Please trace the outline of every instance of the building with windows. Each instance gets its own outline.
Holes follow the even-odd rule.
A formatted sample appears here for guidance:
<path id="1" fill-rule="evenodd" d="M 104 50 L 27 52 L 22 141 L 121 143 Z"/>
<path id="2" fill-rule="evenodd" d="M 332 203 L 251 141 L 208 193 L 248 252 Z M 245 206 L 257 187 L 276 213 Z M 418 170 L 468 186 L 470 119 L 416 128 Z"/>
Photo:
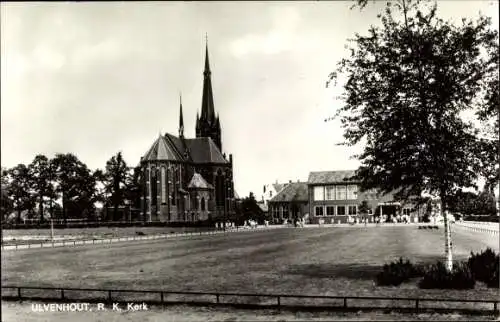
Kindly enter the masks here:
<path id="1" fill-rule="evenodd" d="M 205 52 L 205 62 L 201 114 L 196 117 L 196 138 L 185 138 L 184 133 L 184 123 L 182 111 L 182 100 L 179 109 L 179 122 L 178 137 L 168 133 L 160 135 L 140 160 L 142 189 L 141 204 L 141 218 L 147 222 L 196 222 L 210 220 L 223 220 L 233 215 L 235 198 L 233 176 L 233 158 L 230 153 L 228 160 L 223 152 L 221 127 L 219 117 L 215 112 L 208 52 L 208 45 Z"/>
<path id="2" fill-rule="evenodd" d="M 263 185 L 262 193 L 259 199 L 257 199 L 258 203 L 264 204 L 267 208 L 268 202 L 278 194 L 287 184 L 288 183 L 279 183 L 276 181 L 275 183 Z"/>
<path id="3" fill-rule="evenodd" d="M 351 179 L 355 172 L 354 170 L 345 170 L 341 171 L 333 171 L 311 172 L 308 179 L 309 219 L 310 223 L 347 223 L 349 217 L 356 218 L 360 218 L 359 207 L 363 201 L 367 201 L 369 209 L 368 214 L 363 214 L 369 221 L 373 221 L 373 217 L 385 215 L 389 218 L 399 215 L 407 214 L 414 222 L 416 217 L 421 216 L 421 210 L 410 200 L 404 202 L 394 201 L 394 193 L 382 194 L 374 190 L 359 192 L 359 182 Z"/>
<path id="4" fill-rule="evenodd" d="M 307 182 L 295 182 L 286 184 L 268 203 L 268 211 L 271 215 L 272 221 L 274 223 L 281 223 L 285 220 L 292 221 L 295 219 L 299 219 L 306 218 L 309 211 L 308 204 L 309 204 L 308 191 L 308 186 Z"/>

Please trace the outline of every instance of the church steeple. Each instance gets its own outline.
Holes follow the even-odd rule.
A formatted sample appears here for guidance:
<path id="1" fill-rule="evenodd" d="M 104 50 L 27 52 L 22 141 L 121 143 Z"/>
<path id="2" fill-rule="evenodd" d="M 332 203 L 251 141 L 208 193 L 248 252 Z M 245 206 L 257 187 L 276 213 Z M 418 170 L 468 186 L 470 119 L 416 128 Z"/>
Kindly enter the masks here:
<path id="1" fill-rule="evenodd" d="M 203 86 L 202 101 L 201 114 L 199 118 L 197 116 L 196 137 L 211 137 L 214 142 L 222 152 L 221 139 L 221 134 L 220 125 L 216 116 L 215 112 L 211 79 L 211 73 L 209 61 L 208 45 L 208 41 L 206 38 L 205 58 L 205 62 L 203 74 L 204 78 Z"/>
<path id="2" fill-rule="evenodd" d="M 180 97 L 180 107 L 179 124 L 179 137 L 184 137 L 184 125 L 183 118 L 182 101 L 182 95 L 180 94 L 179 93 Z"/>
<path id="3" fill-rule="evenodd" d="M 206 45 L 205 62 L 205 66 L 203 74 L 204 76 L 202 103 L 201 119 L 210 122 L 208 123 L 213 123 L 215 120 L 214 103 L 213 98 L 213 94 L 211 80 L 211 73 L 209 64 L 208 43 Z"/>

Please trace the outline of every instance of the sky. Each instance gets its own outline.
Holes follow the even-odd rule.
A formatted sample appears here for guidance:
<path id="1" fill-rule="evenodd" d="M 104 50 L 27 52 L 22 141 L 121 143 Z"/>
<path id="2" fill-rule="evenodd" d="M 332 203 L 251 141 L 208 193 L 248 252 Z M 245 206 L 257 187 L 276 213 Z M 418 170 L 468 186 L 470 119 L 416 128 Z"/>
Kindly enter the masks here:
<path id="1" fill-rule="evenodd" d="M 335 145 L 343 140 L 339 121 L 324 122 L 341 106 L 335 99 L 342 89 L 325 86 L 329 74 L 347 53 L 345 48 L 348 39 L 378 23 L 377 14 L 386 2 L 371 3 L 365 10 L 351 9 L 352 1 L 315 2 L 105 2 L 1 3 L 1 166 L 6 167 L 30 163 L 37 153 L 52 157 L 57 153 L 73 153 L 91 169 L 104 168 L 106 161 L 120 150 L 129 165 L 135 167 L 160 133 L 178 134 L 179 93 L 182 93 L 185 136 L 195 137 L 195 118 L 201 107 L 205 41 L 207 34 L 215 107 L 221 119 L 223 152 L 233 154 L 235 190 L 241 196 L 247 196 L 250 191 L 259 194 L 266 183 L 306 180 L 310 171 L 354 169 L 360 164 L 350 156 L 360 151 L 360 147 L 347 148 Z M 438 1 L 438 13 L 440 17 L 458 22 L 464 17 L 476 17 L 480 11 L 493 18 L 493 25 L 498 26 L 498 1 Z"/>

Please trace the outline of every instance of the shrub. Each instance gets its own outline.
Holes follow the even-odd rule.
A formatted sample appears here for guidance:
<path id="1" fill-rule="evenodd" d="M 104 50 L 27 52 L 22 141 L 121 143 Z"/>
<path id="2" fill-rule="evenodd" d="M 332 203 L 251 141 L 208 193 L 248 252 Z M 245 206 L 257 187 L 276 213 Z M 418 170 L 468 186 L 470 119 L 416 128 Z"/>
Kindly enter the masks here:
<path id="1" fill-rule="evenodd" d="M 499 274 L 499 264 L 497 260 L 496 267 L 496 268 L 491 277 L 487 283 L 487 286 L 491 288 L 498 288 L 500 287 Z"/>
<path id="2" fill-rule="evenodd" d="M 472 253 L 468 260 L 468 264 L 475 279 L 484 282 L 489 285 L 487 286 L 496 284 L 496 286 L 490 286 L 493 287 L 498 287 L 499 260 L 500 261 L 499 255 L 494 252 L 491 248 L 487 248 L 486 250 L 480 253 L 476 254 Z"/>
<path id="3" fill-rule="evenodd" d="M 378 285 L 390 285 L 397 286 L 409 279 L 415 277 L 419 275 L 419 270 L 415 266 L 411 264 L 409 260 L 404 260 L 401 257 L 398 261 L 392 262 L 383 266 L 383 271 L 378 274 L 376 278 Z"/>
<path id="4" fill-rule="evenodd" d="M 436 264 L 428 266 L 425 270 L 423 277 L 419 283 L 419 287 L 425 289 L 473 289 L 475 285 L 475 279 L 468 264 L 464 263 L 454 264 L 451 272 L 449 272 L 443 262 L 437 262 Z"/>

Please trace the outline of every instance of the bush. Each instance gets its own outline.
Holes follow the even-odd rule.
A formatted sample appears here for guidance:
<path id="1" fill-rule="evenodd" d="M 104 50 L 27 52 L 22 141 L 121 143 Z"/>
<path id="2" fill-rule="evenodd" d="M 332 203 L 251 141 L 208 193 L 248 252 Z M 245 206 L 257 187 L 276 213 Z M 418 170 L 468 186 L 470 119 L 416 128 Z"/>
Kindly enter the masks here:
<path id="1" fill-rule="evenodd" d="M 499 287 L 498 277 L 499 275 L 499 262 L 500 260 L 499 255 L 494 252 L 491 248 L 487 248 L 486 250 L 480 253 L 476 254 L 472 253 L 468 260 L 468 264 L 471 270 L 473 275 L 476 280 L 484 282 L 490 287 Z"/>
<path id="2" fill-rule="evenodd" d="M 497 262 L 495 271 L 487 283 L 487 286 L 491 288 L 498 288 L 500 287 L 499 274 L 499 266 L 498 268 L 499 263 Z"/>
<path id="3" fill-rule="evenodd" d="M 475 285 L 475 279 L 468 264 L 464 263 L 454 264 L 451 272 L 449 272 L 443 262 L 437 262 L 436 264 L 428 266 L 425 270 L 423 277 L 419 284 L 419 287 L 425 289 L 473 289 Z"/>
<path id="4" fill-rule="evenodd" d="M 378 285 L 390 285 L 397 286 L 411 278 L 415 277 L 420 275 L 420 271 L 418 268 L 411 264 L 409 260 L 404 260 L 401 257 L 398 261 L 383 265 L 383 271 L 378 274 L 376 278 Z"/>

